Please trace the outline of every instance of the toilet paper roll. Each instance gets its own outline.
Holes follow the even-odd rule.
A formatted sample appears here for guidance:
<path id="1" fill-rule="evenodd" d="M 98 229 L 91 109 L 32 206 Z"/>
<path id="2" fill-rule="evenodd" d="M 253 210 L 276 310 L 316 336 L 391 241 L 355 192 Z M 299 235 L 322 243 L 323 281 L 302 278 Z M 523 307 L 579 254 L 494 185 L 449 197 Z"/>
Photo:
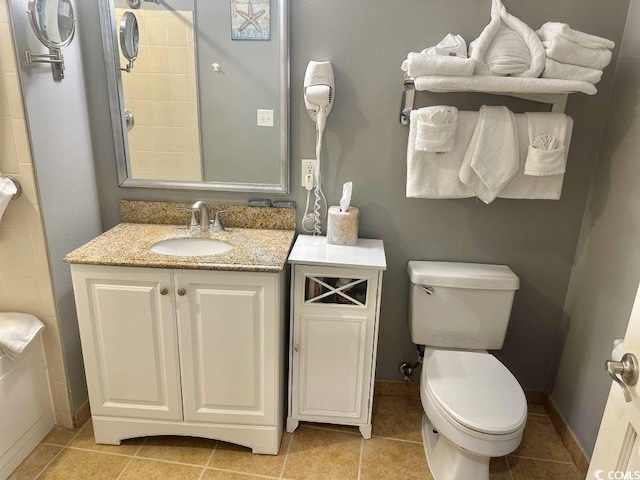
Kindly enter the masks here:
<path id="1" fill-rule="evenodd" d="M 352 246 L 357 244 L 358 236 L 359 208 L 355 207 L 349 207 L 346 212 L 342 212 L 339 206 L 333 206 L 329 208 L 328 215 L 327 244 Z"/>

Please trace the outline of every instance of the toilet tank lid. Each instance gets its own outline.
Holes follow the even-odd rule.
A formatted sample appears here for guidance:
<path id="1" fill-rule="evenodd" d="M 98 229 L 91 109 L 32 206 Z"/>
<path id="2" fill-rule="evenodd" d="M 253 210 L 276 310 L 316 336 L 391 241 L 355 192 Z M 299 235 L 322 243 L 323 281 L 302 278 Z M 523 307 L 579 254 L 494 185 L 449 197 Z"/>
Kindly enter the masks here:
<path id="1" fill-rule="evenodd" d="M 519 279 L 511 269 L 504 265 L 475 264 L 469 263 L 455 262 L 410 261 L 408 265 L 408 272 L 412 283 L 422 285 L 474 289 L 501 290 L 519 290 Z"/>

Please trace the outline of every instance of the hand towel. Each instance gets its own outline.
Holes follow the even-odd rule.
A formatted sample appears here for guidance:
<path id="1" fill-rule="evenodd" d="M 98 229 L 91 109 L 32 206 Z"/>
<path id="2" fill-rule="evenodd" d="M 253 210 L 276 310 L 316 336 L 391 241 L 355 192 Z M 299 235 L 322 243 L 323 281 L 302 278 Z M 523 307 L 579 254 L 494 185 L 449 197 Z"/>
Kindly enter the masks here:
<path id="1" fill-rule="evenodd" d="M 538 30 L 537 33 L 541 40 L 547 57 L 559 62 L 598 70 L 602 70 L 610 63 L 612 56 L 611 50 L 599 48 L 595 49 L 582 46 L 555 33 L 544 30 Z"/>
<path id="2" fill-rule="evenodd" d="M 588 82 L 596 85 L 601 79 L 603 72 L 600 70 L 568 64 L 558 62 L 550 58 L 547 57 L 545 69 L 542 74 L 543 78 L 574 80 Z"/>
<path id="3" fill-rule="evenodd" d="M 461 182 L 473 191 L 477 197 L 486 203 L 491 203 L 498 195 L 503 188 L 516 174 L 519 166 L 518 153 L 518 139 L 514 115 L 505 107 L 494 107 L 482 106 L 480 110 L 477 124 L 462 162 L 459 177 Z"/>
<path id="4" fill-rule="evenodd" d="M 0 347 L 5 353 L 9 359 L 13 360 L 30 344 L 40 331 L 44 328 L 44 324 L 35 316 L 23 313 L 0 313 Z"/>
<path id="5" fill-rule="evenodd" d="M 17 193 L 17 187 L 10 178 L 0 176 L 0 221 L 13 196 L 13 195 Z"/>
<path id="6" fill-rule="evenodd" d="M 544 69 L 545 57 L 545 52 L 540 40 L 532 29 L 516 17 L 507 13 L 506 9 L 500 0 L 492 0 L 491 20 L 479 36 L 469 46 L 470 57 L 476 61 L 475 75 L 503 75 L 508 72 L 517 77 L 538 78 Z M 523 53 L 523 45 L 527 47 L 529 51 L 530 61 L 525 65 L 526 57 Z M 513 40 L 517 37 L 521 37 L 517 40 Z"/>
<path id="7" fill-rule="evenodd" d="M 564 144 L 567 130 L 567 116 L 559 113 L 533 113 L 526 113 L 528 125 L 528 149 L 524 173 L 530 176 L 543 176 L 565 174 L 567 157 Z"/>
<path id="8" fill-rule="evenodd" d="M 419 109 L 417 117 L 417 130 L 415 148 L 418 151 L 435 152 L 450 152 L 453 148 L 455 144 L 455 138 L 457 127 L 457 122 L 458 112 L 457 108 L 449 106 L 432 106 Z"/>
<path id="9" fill-rule="evenodd" d="M 407 198 L 450 199 L 469 198 L 476 195 L 459 181 L 459 173 L 461 160 L 464 155 L 472 133 L 477 122 L 477 112 L 459 112 L 457 137 L 461 131 L 465 139 L 461 142 L 457 139 L 452 151 L 445 153 L 423 152 L 415 150 L 417 131 L 417 118 L 419 114 L 418 110 L 411 111 L 407 155 L 407 173 L 406 194 Z"/>
<path id="10" fill-rule="evenodd" d="M 415 78 L 425 75 L 471 76 L 474 72 L 475 62 L 471 59 L 452 56 L 444 56 L 440 55 L 411 52 L 408 55 L 407 70 L 410 77 Z"/>
<path id="11" fill-rule="evenodd" d="M 547 22 L 541 26 L 538 32 L 543 32 L 543 34 L 546 32 L 555 34 L 584 47 L 592 49 L 612 49 L 616 46 L 614 42 L 605 38 L 589 34 L 572 29 L 568 24 L 556 22 Z"/>
<path id="12" fill-rule="evenodd" d="M 427 54 L 432 54 L 446 56 L 453 56 L 461 58 L 468 58 L 466 42 L 462 36 L 449 33 L 435 46 L 423 50 L 422 53 Z"/>

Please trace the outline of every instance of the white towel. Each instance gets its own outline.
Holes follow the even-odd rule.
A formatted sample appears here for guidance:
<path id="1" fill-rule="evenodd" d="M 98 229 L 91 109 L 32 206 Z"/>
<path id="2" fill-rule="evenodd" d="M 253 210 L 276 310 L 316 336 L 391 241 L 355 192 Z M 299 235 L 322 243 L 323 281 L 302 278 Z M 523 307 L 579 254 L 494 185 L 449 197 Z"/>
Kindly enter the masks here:
<path id="1" fill-rule="evenodd" d="M 556 22 L 547 22 L 540 27 L 539 31 L 553 33 L 584 47 L 592 49 L 612 49 L 616 46 L 614 42 L 605 38 L 589 34 L 572 29 L 568 24 Z"/>
<path id="2" fill-rule="evenodd" d="M 0 347 L 5 353 L 9 359 L 13 360 L 30 344 L 40 331 L 44 328 L 44 324 L 35 316 L 23 313 L 0 313 Z"/>
<path id="3" fill-rule="evenodd" d="M 0 173 L 0 221 L 13 196 L 13 195 L 17 193 L 17 188 L 13 181 L 6 177 L 2 177 Z"/>
<path id="4" fill-rule="evenodd" d="M 406 196 L 410 198 L 435 199 L 456 199 L 473 197 L 476 195 L 459 180 L 459 173 L 463 158 L 474 132 L 479 116 L 478 112 L 459 111 L 458 126 L 456 137 L 456 145 L 453 151 L 446 153 L 415 152 L 413 147 L 415 140 L 414 118 L 417 112 L 413 110 L 409 136 L 409 145 L 407 159 L 407 175 Z M 561 197 L 564 175 L 540 176 L 529 176 L 524 174 L 528 145 L 528 122 L 525 114 L 516 114 L 519 143 L 519 169 L 516 175 L 499 194 L 498 198 L 537 200 L 557 200 Z M 571 139 L 573 120 L 567 116 L 567 134 L 564 141 L 565 150 L 568 154 Z"/>
<path id="5" fill-rule="evenodd" d="M 474 72 L 475 62 L 471 59 L 452 56 L 444 56 L 440 55 L 410 52 L 407 59 L 407 63 L 403 65 L 403 71 L 405 68 L 411 78 L 416 78 L 425 75 L 471 76 Z"/>
<path id="6" fill-rule="evenodd" d="M 417 131 L 415 149 L 419 151 L 436 152 L 448 152 L 454 149 L 457 126 L 458 109 L 451 106 L 431 106 L 419 109 L 417 117 Z"/>
<path id="7" fill-rule="evenodd" d="M 550 58 L 547 57 L 545 69 L 542 74 L 542 78 L 547 78 L 573 80 L 588 82 L 596 85 L 601 79 L 603 72 L 600 70 L 568 64 L 558 62 Z"/>
<path id="8" fill-rule="evenodd" d="M 552 59 L 558 62 L 590 68 L 598 70 L 602 70 L 610 63 L 612 56 L 611 50 L 600 48 L 588 48 L 572 41 L 552 31 L 540 29 L 536 32 L 542 41 L 547 57 Z"/>
<path id="9" fill-rule="evenodd" d="M 460 181 L 473 191 L 484 203 L 490 203 L 496 198 L 503 188 L 516 174 L 519 166 L 518 153 L 518 138 L 514 114 L 505 107 L 494 107 L 482 106 L 480 110 L 477 124 L 464 157 L 460 171 Z"/>
<path id="10" fill-rule="evenodd" d="M 452 151 L 445 153 L 423 152 L 415 150 L 417 131 L 417 118 L 419 114 L 418 110 L 411 111 L 407 155 L 407 173 L 406 196 L 410 198 L 451 199 L 474 197 L 473 192 L 460 182 L 459 177 L 460 165 L 476 123 L 477 123 L 477 112 L 460 112 L 458 118 L 458 133 L 462 129 L 465 139 L 461 142 L 457 139 Z"/>
<path id="11" fill-rule="evenodd" d="M 512 75 L 520 77 L 535 78 L 539 77 L 544 68 L 545 58 L 545 52 L 540 40 L 532 29 L 516 17 L 507 13 L 506 9 L 500 0 L 492 0 L 491 20 L 479 36 L 469 46 L 470 57 L 476 61 L 475 75 L 503 75 L 507 72 L 513 71 Z M 523 64 L 526 58 L 522 51 L 523 43 L 529 50 L 530 61 L 528 65 Z M 515 36 L 504 28 L 506 27 L 521 39 L 514 43 Z"/>
<path id="12" fill-rule="evenodd" d="M 528 123 L 528 149 L 524 173 L 531 176 L 544 176 L 564 174 L 566 167 L 567 157 L 564 144 L 567 130 L 567 116 L 560 113 L 528 113 L 526 115 Z"/>

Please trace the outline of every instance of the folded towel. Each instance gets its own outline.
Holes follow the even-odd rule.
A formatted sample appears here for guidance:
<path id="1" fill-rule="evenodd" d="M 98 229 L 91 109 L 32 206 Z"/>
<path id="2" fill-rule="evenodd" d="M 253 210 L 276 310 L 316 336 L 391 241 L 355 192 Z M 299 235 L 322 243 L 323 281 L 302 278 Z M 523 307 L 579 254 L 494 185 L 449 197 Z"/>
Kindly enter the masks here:
<path id="1" fill-rule="evenodd" d="M 590 95 L 597 93 L 596 87 L 591 83 L 573 80 L 546 79 L 534 78 L 512 77 L 482 76 L 478 75 L 469 77 L 437 76 L 415 77 L 415 88 L 419 91 L 446 92 L 467 92 L 471 91 L 504 94 L 512 93 L 541 94 L 558 94 L 580 92 Z"/>
<path id="2" fill-rule="evenodd" d="M 0 221 L 9 203 L 12 199 L 14 194 L 17 193 L 17 188 L 13 181 L 6 177 L 2 177 L 0 174 Z"/>
<path id="3" fill-rule="evenodd" d="M 407 154 L 407 173 L 406 196 L 410 198 L 452 199 L 473 197 L 474 193 L 459 181 L 460 162 L 466 150 L 472 132 L 477 121 L 477 112 L 460 112 L 458 119 L 458 129 L 463 128 L 466 138 L 464 142 L 456 141 L 453 150 L 446 153 L 424 152 L 415 150 L 419 110 L 413 110 L 410 115 L 410 123 Z"/>
<path id="4" fill-rule="evenodd" d="M 406 70 L 411 78 L 416 78 L 425 75 L 471 76 L 473 74 L 475 63 L 472 59 L 423 53 L 409 52 L 406 66 Z"/>
<path id="5" fill-rule="evenodd" d="M 431 54 L 447 56 L 453 56 L 461 58 L 467 58 L 467 44 L 462 36 L 449 33 L 448 35 L 435 46 L 423 50 L 422 53 L 427 54 Z"/>
<path id="6" fill-rule="evenodd" d="M 547 78 L 571 80 L 585 81 L 596 85 L 601 79 L 603 72 L 600 70 L 568 64 L 558 62 L 550 58 L 547 57 L 545 69 L 542 74 L 542 78 Z"/>
<path id="7" fill-rule="evenodd" d="M 612 50 L 599 48 L 595 49 L 586 47 L 569 40 L 562 36 L 550 31 L 540 29 L 536 32 L 542 41 L 547 57 L 561 63 L 575 65 L 600 70 L 604 69 L 610 62 L 612 57 Z"/>
<path id="8" fill-rule="evenodd" d="M 409 134 L 409 154 L 407 158 L 407 181 L 406 196 L 410 198 L 437 199 L 454 199 L 475 197 L 474 192 L 467 188 L 459 179 L 459 173 L 465 153 L 475 130 L 479 116 L 478 112 L 459 111 L 455 150 L 446 153 L 414 152 L 413 147 L 415 140 L 415 121 L 411 123 Z M 564 174 L 540 177 L 524 175 L 524 169 L 528 146 L 528 123 L 525 114 L 516 114 L 516 119 L 519 143 L 519 169 L 516 175 L 499 194 L 498 198 L 523 199 L 558 200 L 561 196 Z M 567 117 L 567 134 L 564 140 L 565 149 L 568 153 L 573 123 L 570 117 Z M 413 110 L 412 117 L 418 114 Z"/>
<path id="9" fill-rule="evenodd" d="M 480 110 L 477 124 L 464 157 L 460 171 L 460 180 L 476 194 L 485 203 L 491 203 L 498 195 L 502 189 L 516 174 L 519 166 L 518 153 L 518 139 L 514 114 L 505 107 L 494 107 L 482 106 Z"/>
<path id="10" fill-rule="evenodd" d="M 436 152 L 448 152 L 452 150 L 455 144 L 455 137 L 457 126 L 458 111 L 455 107 L 447 106 L 431 106 L 417 110 L 417 132 L 415 145 L 415 149 L 419 151 Z"/>
<path id="11" fill-rule="evenodd" d="M 567 155 L 564 144 L 567 131 L 567 116 L 559 113 L 526 113 L 528 124 L 528 151 L 525 163 L 524 175 L 537 176 L 544 176 L 564 174 L 566 169 Z"/>
<path id="12" fill-rule="evenodd" d="M 535 78 L 539 77 L 544 68 L 545 54 L 543 46 L 533 30 L 523 22 L 508 13 L 500 0 L 492 0 L 491 20 L 477 39 L 472 42 L 469 46 L 470 57 L 476 61 L 475 75 L 504 75 L 509 74 L 520 77 Z M 523 51 L 524 47 L 528 49 L 529 61 Z"/>
<path id="13" fill-rule="evenodd" d="M 605 38 L 589 34 L 572 29 L 568 24 L 556 22 L 547 22 L 541 26 L 538 32 L 546 32 L 553 33 L 584 47 L 592 49 L 612 49 L 616 46 L 614 42 Z"/>
<path id="14" fill-rule="evenodd" d="M 0 347 L 5 353 L 9 359 L 14 360 L 33 340 L 44 327 L 44 325 L 39 319 L 32 315 L 21 313 L 0 313 Z"/>

